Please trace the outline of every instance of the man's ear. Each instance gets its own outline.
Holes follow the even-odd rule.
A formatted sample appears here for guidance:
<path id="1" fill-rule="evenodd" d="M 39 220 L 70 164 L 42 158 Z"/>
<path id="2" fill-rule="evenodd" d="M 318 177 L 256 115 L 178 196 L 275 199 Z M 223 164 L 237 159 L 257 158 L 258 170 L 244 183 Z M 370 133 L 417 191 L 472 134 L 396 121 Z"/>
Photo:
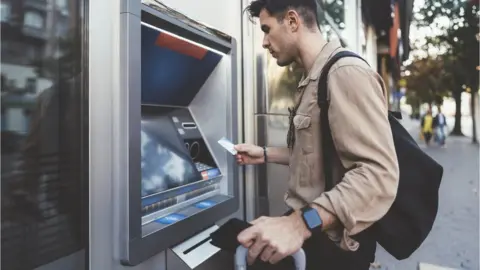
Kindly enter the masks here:
<path id="1" fill-rule="evenodd" d="M 289 10 L 286 14 L 285 20 L 286 19 L 287 26 L 292 32 L 296 32 L 298 29 L 300 25 L 300 17 L 298 13 L 294 10 Z"/>

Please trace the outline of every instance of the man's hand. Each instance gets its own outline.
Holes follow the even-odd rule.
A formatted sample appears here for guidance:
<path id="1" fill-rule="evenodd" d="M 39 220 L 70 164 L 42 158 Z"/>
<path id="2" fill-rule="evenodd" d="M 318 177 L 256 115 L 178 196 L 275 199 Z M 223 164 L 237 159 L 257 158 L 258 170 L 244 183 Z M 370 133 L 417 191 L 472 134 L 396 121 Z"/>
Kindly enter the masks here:
<path id="1" fill-rule="evenodd" d="M 238 235 L 238 241 L 245 247 L 249 249 L 247 261 L 250 265 L 259 257 L 261 260 L 275 264 L 284 258 L 293 254 L 301 248 L 304 242 L 311 234 L 305 225 L 299 213 L 295 212 L 289 216 L 277 217 L 261 217 L 252 222 L 253 226 L 246 229 Z"/>
<path id="2" fill-rule="evenodd" d="M 263 164 L 265 160 L 263 148 L 255 145 L 249 144 L 239 144 L 234 146 L 238 153 L 236 156 L 237 162 L 242 165 L 250 165 Z"/>
<path id="3" fill-rule="evenodd" d="M 236 156 L 237 162 L 241 165 L 254 165 L 261 164 L 265 163 L 265 153 L 263 148 L 255 145 L 249 144 L 239 144 L 234 146 L 238 153 Z M 266 152 L 267 156 L 267 161 L 270 163 L 274 163 L 284 165 L 289 165 L 289 157 L 290 159 L 289 149 L 286 147 L 268 147 Z"/>

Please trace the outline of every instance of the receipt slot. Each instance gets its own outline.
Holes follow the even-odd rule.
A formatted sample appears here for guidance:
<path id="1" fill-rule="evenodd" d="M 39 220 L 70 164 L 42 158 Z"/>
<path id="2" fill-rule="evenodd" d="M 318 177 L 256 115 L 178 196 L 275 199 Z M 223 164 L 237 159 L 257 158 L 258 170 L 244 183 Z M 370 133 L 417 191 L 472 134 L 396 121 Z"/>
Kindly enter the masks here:
<path id="1" fill-rule="evenodd" d="M 120 89 L 123 107 L 118 112 L 125 114 L 120 124 L 125 133 L 119 135 L 118 154 L 124 156 L 124 167 L 118 169 L 118 218 L 120 222 L 120 259 L 124 265 L 136 265 L 161 252 L 170 253 L 203 230 L 203 236 L 215 229 L 215 223 L 237 211 L 239 206 L 238 169 L 233 155 L 226 151 L 217 141 L 223 137 L 236 141 L 237 136 L 236 41 L 228 35 L 194 21 L 165 6 L 156 4 L 142 4 L 135 10 L 136 5 L 128 5 L 122 15 L 122 29 L 121 62 L 123 83 Z"/>

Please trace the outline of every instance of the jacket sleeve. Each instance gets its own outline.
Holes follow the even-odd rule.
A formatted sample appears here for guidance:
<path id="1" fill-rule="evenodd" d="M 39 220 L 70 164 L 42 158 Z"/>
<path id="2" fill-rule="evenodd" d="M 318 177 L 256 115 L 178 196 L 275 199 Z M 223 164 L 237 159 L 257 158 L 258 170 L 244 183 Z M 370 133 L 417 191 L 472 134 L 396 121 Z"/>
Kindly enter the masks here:
<path id="1" fill-rule="evenodd" d="M 330 72 L 328 81 L 330 101 L 329 120 L 333 140 L 341 165 L 347 170 L 342 180 L 332 190 L 325 192 L 318 198 L 313 201 L 336 216 L 341 223 L 341 227 L 327 232 L 331 239 L 337 242 L 343 249 L 354 251 L 360 245 L 350 237 L 366 229 L 385 215 L 395 199 L 399 177 L 399 170 L 390 125 L 388 119 L 388 109 L 385 88 L 380 76 L 372 70 L 356 65 L 340 66 Z"/>

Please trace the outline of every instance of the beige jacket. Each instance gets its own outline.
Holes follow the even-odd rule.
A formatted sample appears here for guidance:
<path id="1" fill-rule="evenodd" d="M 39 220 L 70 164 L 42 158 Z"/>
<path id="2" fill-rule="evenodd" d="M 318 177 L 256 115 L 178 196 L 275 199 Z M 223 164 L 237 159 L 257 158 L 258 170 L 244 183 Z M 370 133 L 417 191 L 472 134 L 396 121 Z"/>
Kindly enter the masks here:
<path id="1" fill-rule="evenodd" d="M 296 95 L 296 101 L 299 105 L 293 118 L 295 141 L 290 152 L 290 176 L 285 201 L 287 205 L 294 209 L 298 209 L 309 203 L 316 203 L 335 215 L 343 226 L 326 232 L 342 249 L 354 251 L 358 249 L 359 243 L 349 237 L 366 229 L 385 215 L 395 199 L 399 177 L 398 164 L 387 114 L 388 108 L 386 88 L 380 76 L 359 58 L 343 58 L 333 65 L 328 75 L 329 119 L 333 139 L 337 155 L 332 157 L 334 166 L 333 177 L 337 184 L 331 191 L 324 192 L 324 177 L 320 125 L 320 109 L 317 104 L 317 89 L 320 73 L 329 58 L 336 52 L 343 50 L 339 42 L 334 41 L 327 44 L 319 54 L 309 74 L 300 81 Z"/>

